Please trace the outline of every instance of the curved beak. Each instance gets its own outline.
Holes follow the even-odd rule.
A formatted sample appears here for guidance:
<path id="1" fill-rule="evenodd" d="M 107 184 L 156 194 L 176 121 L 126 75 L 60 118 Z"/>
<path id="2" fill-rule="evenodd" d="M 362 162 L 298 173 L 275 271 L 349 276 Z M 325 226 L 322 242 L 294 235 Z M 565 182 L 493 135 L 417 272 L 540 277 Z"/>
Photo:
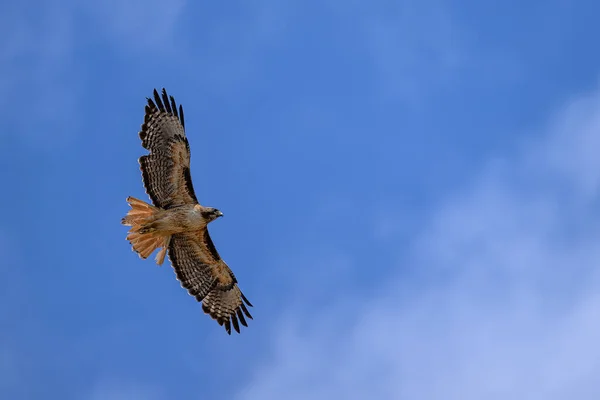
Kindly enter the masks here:
<path id="1" fill-rule="evenodd" d="M 217 211 L 217 217 L 223 217 L 224 215 L 221 211 Z"/>

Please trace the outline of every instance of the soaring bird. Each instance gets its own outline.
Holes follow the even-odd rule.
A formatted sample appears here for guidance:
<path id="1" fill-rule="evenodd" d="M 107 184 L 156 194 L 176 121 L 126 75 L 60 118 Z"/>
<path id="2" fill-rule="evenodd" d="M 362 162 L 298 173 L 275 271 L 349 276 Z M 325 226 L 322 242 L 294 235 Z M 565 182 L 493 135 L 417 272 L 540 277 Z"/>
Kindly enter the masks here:
<path id="1" fill-rule="evenodd" d="M 183 287 L 202 304 L 203 311 L 224 327 L 227 333 L 231 335 L 231 325 L 239 334 L 240 324 L 247 327 L 246 317 L 252 319 L 247 307 L 252 305 L 240 290 L 235 275 L 219 255 L 208 232 L 207 225 L 224 214 L 217 209 L 200 205 L 195 195 L 190 172 L 190 147 L 186 136 L 183 109 L 163 88 L 161 95 L 154 89 L 154 100 L 148 97 L 145 109 L 145 116 L 139 135 L 143 146 L 150 153 L 140 157 L 139 161 L 144 187 L 153 205 L 130 196 L 126 199 L 131 208 L 120 223 L 131 227 L 126 238 L 136 253 L 145 260 L 157 249 L 161 249 L 156 256 L 157 265 L 162 265 L 167 252 L 177 278 Z"/>

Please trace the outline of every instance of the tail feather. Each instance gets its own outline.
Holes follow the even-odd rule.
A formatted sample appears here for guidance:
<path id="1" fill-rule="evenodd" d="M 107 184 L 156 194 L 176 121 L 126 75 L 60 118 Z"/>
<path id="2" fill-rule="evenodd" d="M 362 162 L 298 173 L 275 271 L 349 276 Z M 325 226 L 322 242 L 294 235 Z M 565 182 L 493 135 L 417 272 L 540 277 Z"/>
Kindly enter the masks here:
<path id="1" fill-rule="evenodd" d="M 154 221 L 160 209 L 149 204 L 143 201 L 130 196 L 126 199 L 131 208 L 125 217 L 121 221 L 122 224 L 131 227 L 126 238 L 131 244 L 133 249 L 141 258 L 146 259 L 157 249 L 162 248 L 157 254 L 156 261 L 158 265 L 162 265 L 170 242 L 170 235 L 166 236 L 156 231 L 145 232 L 144 227 Z"/>

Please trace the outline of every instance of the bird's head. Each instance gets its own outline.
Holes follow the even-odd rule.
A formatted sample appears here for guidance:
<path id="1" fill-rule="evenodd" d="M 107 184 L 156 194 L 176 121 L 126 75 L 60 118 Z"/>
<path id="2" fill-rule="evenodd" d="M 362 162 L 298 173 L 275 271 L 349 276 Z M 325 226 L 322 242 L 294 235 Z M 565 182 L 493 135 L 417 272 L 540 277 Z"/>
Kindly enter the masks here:
<path id="1" fill-rule="evenodd" d="M 223 216 L 223 213 L 219 210 L 215 208 L 211 207 L 204 207 L 202 211 L 201 212 L 204 219 L 208 222 L 214 221 L 216 219 Z"/>

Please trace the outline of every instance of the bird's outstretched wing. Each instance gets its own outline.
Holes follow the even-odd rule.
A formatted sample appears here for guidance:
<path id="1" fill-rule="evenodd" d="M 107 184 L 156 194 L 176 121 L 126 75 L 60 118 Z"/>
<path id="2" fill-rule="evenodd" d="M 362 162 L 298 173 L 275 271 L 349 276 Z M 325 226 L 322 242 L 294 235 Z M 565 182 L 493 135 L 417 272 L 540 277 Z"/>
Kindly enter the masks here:
<path id="1" fill-rule="evenodd" d="M 155 206 L 166 209 L 185 204 L 194 204 L 198 203 L 192 183 L 190 171 L 190 148 L 185 133 L 184 115 L 182 105 L 178 108 L 173 96 L 168 96 L 166 90 L 162 88 L 162 96 L 154 89 L 154 100 L 148 98 L 148 103 L 145 108 L 145 117 L 139 135 L 143 147 L 149 150 L 149 154 L 140 157 L 139 162 L 145 189 Z"/>
<path id="2" fill-rule="evenodd" d="M 239 334 L 240 330 L 239 325 L 248 326 L 245 317 L 252 319 L 247 307 L 252 305 L 245 297 L 237 285 L 237 281 L 232 271 L 220 257 L 209 235 L 208 230 L 204 230 L 196 233 L 180 233 L 172 236 L 169 247 L 169 257 L 177 277 L 183 288 L 187 289 L 189 294 L 202 302 L 202 309 L 226 329 L 227 333 L 231 335 L 231 325 Z"/>

